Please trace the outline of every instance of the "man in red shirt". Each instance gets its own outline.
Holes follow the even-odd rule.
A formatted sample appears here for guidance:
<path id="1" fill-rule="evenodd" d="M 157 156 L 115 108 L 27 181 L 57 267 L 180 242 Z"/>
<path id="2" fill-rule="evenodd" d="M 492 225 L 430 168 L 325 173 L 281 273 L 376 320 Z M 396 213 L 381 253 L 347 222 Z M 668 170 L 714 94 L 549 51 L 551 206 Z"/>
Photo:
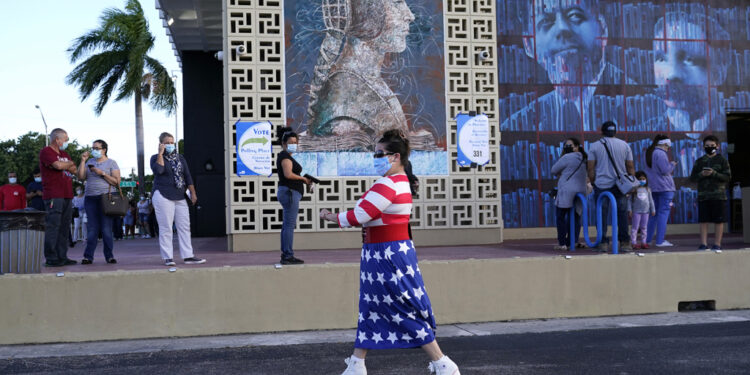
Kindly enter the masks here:
<path id="1" fill-rule="evenodd" d="M 22 209 L 26 207 L 26 191 L 22 185 L 17 184 L 17 174 L 14 172 L 9 172 L 8 177 L 9 183 L 0 187 L 0 211 L 8 211 L 18 209 Z"/>
<path id="2" fill-rule="evenodd" d="M 39 157 L 43 189 L 43 197 L 46 213 L 46 223 L 44 251 L 46 260 L 45 266 L 54 267 L 76 264 L 77 262 L 68 258 L 67 254 L 72 216 L 72 200 L 73 196 L 72 177 L 77 171 L 76 165 L 68 154 L 64 151 L 67 147 L 69 138 L 65 130 L 57 128 L 50 133 L 50 144 L 41 150 Z"/>

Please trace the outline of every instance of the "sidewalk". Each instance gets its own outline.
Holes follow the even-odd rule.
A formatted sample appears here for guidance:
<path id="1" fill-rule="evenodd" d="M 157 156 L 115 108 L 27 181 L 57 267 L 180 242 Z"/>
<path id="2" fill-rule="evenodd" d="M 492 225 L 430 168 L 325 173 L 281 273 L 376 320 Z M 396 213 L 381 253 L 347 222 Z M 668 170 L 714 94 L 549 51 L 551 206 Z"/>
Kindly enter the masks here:
<path id="1" fill-rule="evenodd" d="M 422 247 L 415 243 L 420 261 L 435 260 L 490 259 L 527 257 L 582 256 L 594 256 L 603 255 L 587 248 L 574 251 L 553 251 L 556 241 L 552 239 L 532 239 L 528 240 L 511 240 L 495 245 L 444 246 Z M 165 269 L 159 251 L 157 238 L 150 239 L 131 239 L 114 242 L 114 254 L 118 264 L 108 264 L 104 261 L 101 240 L 95 250 L 94 263 L 90 265 L 78 265 L 55 268 L 43 268 L 42 273 Z M 227 251 L 227 241 L 225 237 L 214 237 L 210 238 L 192 238 L 195 256 L 208 259 L 206 263 L 198 265 L 184 265 L 179 259 L 175 259 L 178 267 L 195 268 L 262 265 L 272 266 L 279 262 L 280 255 L 279 251 L 245 252 L 232 253 Z M 356 249 L 310 250 L 296 250 L 295 255 L 309 264 L 342 263 L 360 263 L 360 252 Z M 652 247 L 651 249 L 637 251 L 646 254 L 664 252 L 675 252 L 696 251 L 698 240 L 696 235 L 673 235 L 668 238 L 676 246 L 663 248 Z M 748 248 L 740 234 L 728 234 L 724 238 L 723 245 L 724 251 Z M 80 262 L 85 248 L 85 242 L 80 242 L 70 249 L 67 256 Z M 175 237 L 175 257 L 179 258 L 178 244 Z"/>
<path id="2" fill-rule="evenodd" d="M 167 351 L 291 345 L 334 343 L 353 343 L 355 336 L 355 329 L 343 330 L 291 332 L 260 334 L 172 338 L 53 344 L 0 346 L 0 360 L 9 359 L 102 355 Z M 586 318 L 517 321 L 470 324 L 439 325 L 437 332 L 439 338 L 538 333 L 637 327 L 649 327 L 750 321 L 750 310 L 733 310 L 729 311 L 711 311 L 679 312 L 660 314 Z"/>

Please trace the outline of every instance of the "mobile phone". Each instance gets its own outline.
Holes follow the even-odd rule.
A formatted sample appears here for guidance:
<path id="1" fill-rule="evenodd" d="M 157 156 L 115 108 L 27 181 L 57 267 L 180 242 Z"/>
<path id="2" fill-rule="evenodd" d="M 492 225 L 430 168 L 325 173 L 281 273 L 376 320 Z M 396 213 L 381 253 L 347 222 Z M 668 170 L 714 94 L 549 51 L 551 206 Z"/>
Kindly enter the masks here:
<path id="1" fill-rule="evenodd" d="M 713 168 L 709 167 L 704 167 L 701 169 L 706 170 L 713 170 Z"/>
<path id="2" fill-rule="evenodd" d="M 94 167 L 94 165 L 92 164 L 90 164 L 86 166 L 90 169 L 93 169 Z"/>

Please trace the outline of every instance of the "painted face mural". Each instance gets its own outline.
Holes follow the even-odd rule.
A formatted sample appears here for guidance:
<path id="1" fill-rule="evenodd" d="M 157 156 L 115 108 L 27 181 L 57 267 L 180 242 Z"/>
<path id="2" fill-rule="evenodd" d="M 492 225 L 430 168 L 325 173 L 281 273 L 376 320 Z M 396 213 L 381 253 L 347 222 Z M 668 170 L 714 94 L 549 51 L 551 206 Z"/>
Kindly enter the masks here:
<path id="1" fill-rule="evenodd" d="M 596 79 L 599 73 L 607 34 L 606 27 L 599 16 L 597 8 L 592 6 L 591 2 L 575 0 L 536 0 L 531 22 L 533 26 L 535 45 L 535 58 L 546 70 L 550 80 L 553 84 L 576 83 L 588 83 Z"/>
<path id="2" fill-rule="evenodd" d="M 412 152 L 411 159 L 419 173 L 427 175 L 447 174 L 448 166 L 446 146 L 445 95 L 443 43 L 443 17 L 441 3 L 430 0 L 287 0 L 285 7 L 286 28 L 289 32 L 286 47 L 286 68 L 287 122 L 300 135 L 298 158 L 305 167 L 314 170 L 320 176 L 374 175 L 370 154 L 385 130 L 398 129 L 408 136 Z"/>

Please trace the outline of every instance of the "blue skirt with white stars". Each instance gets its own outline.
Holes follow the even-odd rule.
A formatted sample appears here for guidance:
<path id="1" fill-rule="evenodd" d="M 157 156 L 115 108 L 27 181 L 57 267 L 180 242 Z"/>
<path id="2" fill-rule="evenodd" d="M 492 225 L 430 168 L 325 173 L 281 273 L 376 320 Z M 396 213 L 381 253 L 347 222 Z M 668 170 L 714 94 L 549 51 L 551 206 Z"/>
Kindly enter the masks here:
<path id="1" fill-rule="evenodd" d="M 359 313 L 357 335 L 354 347 L 365 349 L 385 349 L 418 347 L 432 342 L 435 338 L 436 325 L 431 306 L 419 268 L 415 249 L 411 240 L 374 243 L 363 244 L 360 272 Z"/>

